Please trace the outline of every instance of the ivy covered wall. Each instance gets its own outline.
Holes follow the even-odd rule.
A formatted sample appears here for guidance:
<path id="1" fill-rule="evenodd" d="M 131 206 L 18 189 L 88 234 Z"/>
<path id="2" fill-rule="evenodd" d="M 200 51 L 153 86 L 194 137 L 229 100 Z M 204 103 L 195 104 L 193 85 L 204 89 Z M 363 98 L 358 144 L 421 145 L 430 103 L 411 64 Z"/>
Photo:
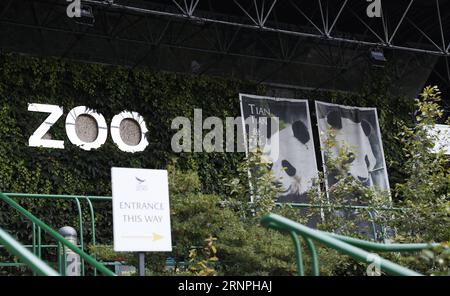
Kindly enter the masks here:
<path id="1" fill-rule="evenodd" d="M 156 73 L 140 69 L 132 71 L 126 69 L 90 64 L 81 64 L 53 59 L 41 59 L 14 55 L 0 57 L 0 184 L 2 192 L 15 192 L 96 195 L 111 195 L 110 172 L 111 166 L 165 169 L 174 154 L 171 149 L 171 138 L 175 131 L 171 129 L 171 121 L 178 116 L 193 117 L 193 108 L 202 108 L 204 116 L 239 116 L 238 92 L 258 93 L 256 85 L 251 83 L 202 77 L 190 77 L 176 74 Z M 72 108 L 82 104 L 103 114 L 109 126 L 113 116 L 124 110 L 137 111 L 144 117 L 147 124 L 149 145 L 144 152 L 132 154 L 119 151 L 109 135 L 106 144 L 97 150 L 85 151 L 71 144 L 66 135 L 64 124 L 66 115 Z M 234 166 L 242 156 L 241 154 L 190 154 L 179 155 L 178 165 L 185 168 L 195 168 L 199 172 L 205 192 L 218 191 L 223 177 L 232 172 Z M 28 139 L 49 114 L 28 111 L 28 103 L 42 103 L 63 106 L 64 114 L 50 131 L 53 139 L 65 141 L 65 150 L 28 147 Z M 61 201 L 55 206 L 43 206 L 47 201 L 27 203 L 28 208 L 39 217 L 45 218 L 54 228 L 70 222 L 74 217 L 71 204 Z M 0 223 L 2 217 L 10 219 L 10 212 L 0 205 Z M 99 221 L 105 221 L 101 215 L 109 215 L 108 211 L 97 210 Z M 24 234 L 28 233 L 24 227 Z"/>
<path id="2" fill-rule="evenodd" d="M 110 168 L 114 166 L 124 167 L 165 168 L 172 158 L 177 157 L 177 166 L 181 169 L 193 169 L 199 173 L 203 192 L 226 194 L 222 185 L 222 179 L 235 173 L 236 166 L 244 155 L 236 153 L 196 153 L 176 154 L 171 151 L 171 137 L 176 131 L 170 129 L 172 120 L 178 116 L 193 117 L 193 108 L 202 108 L 204 117 L 213 116 L 224 118 L 228 116 L 240 116 L 238 93 L 266 94 L 268 89 L 251 82 L 230 80 L 219 78 L 153 72 L 147 69 L 128 69 L 110 66 L 78 63 L 64 60 L 13 55 L 1 55 L 0 60 L 0 185 L 3 192 L 13 192 L 94 195 L 111 195 Z M 67 138 L 64 127 L 65 117 L 72 107 L 84 105 L 104 115 L 109 126 L 113 116 L 124 110 L 137 111 L 144 117 L 147 124 L 149 145 L 144 152 L 132 154 L 121 152 L 112 141 L 110 135 L 105 145 L 95 151 L 84 151 L 72 145 Z M 409 120 L 413 102 L 411 98 L 392 98 L 386 93 L 389 83 L 388 78 L 368 77 L 367 87 L 358 95 L 307 91 L 296 92 L 295 97 L 335 102 L 349 105 L 378 107 L 384 146 L 391 180 L 402 179 L 402 173 L 396 169 L 401 153 L 395 149 L 396 120 Z M 28 103 L 42 103 L 63 106 L 64 115 L 51 130 L 52 139 L 65 140 L 65 150 L 28 147 L 28 138 L 49 114 L 26 111 Z M 41 201 L 26 202 L 27 208 L 56 228 L 66 224 L 75 225 L 76 219 L 71 202 Z M 100 240 L 110 240 L 112 234 L 104 229 L 111 227 L 110 208 L 107 204 L 96 208 Z M 29 228 L 19 226 L 25 223 L 4 205 L 0 205 L 0 222 L 8 220 L 8 225 L 17 225 L 19 236 L 29 236 Z M 379 77 L 387 77 L 383 71 Z"/>

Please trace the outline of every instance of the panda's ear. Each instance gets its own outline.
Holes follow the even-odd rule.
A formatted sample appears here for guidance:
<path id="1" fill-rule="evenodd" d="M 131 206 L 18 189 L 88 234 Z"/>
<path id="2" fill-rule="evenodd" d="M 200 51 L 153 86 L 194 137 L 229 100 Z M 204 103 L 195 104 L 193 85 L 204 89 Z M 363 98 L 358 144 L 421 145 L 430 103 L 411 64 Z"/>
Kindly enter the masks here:
<path id="1" fill-rule="evenodd" d="M 302 121 L 297 121 L 292 124 L 292 128 L 295 139 L 296 137 L 301 143 L 305 144 L 310 141 L 310 135 L 306 126 Z"/>
<path id="2" fill-rule="evenodd" d="M 327 121 L 330 126 L 334 128 L 339 130 L 342 129 L 342 121 L 340 113 L 337 111 L 331 111 L 327 116 Z"/>
<path id="3" fill-rule="evenodd" d="M 368 121 L 364 120 L 362 120 L 361 123 L 362 128 L 366 136 L 369 137 L 371 135 L 372 131 L 372 127 Z"/>

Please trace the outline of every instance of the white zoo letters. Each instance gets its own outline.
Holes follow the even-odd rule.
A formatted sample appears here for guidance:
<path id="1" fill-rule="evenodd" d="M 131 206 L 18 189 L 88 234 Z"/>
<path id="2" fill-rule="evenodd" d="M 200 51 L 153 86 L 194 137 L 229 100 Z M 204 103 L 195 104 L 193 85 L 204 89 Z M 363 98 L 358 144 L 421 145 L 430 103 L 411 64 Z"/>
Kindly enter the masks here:
<path id="1" fill-rule="evenodd" d="M 143 117 L 136 112 L 127 112 L 125 111 L 113 117 L 111 124 L 111 135 L 113 140 L 118 146 L 120 150 L 133 153 L 136 152 L 144 151 L 149 144 L 147 139 L 145 135 L 148 131 Z M 133 146 L 126 144 L 123 140 L 120 134 L 120 126 L 121 122 L 126 119 L 133 120 L 139 124 L 141 132 L 141 141 L 137 145 Z"/>
<path id="2" fill-rule="evenodd" d="M 81 149 L 89 151 L 89 150 L 94 149 L 100 148 L 106 141 L 107 137 L 107 125 L 104 116 L 91 110 L 84 106 L 79 106 L 72 109 L 69 113 L 66 118 L 66 133 L 71 143 L 75 145 L 80 147 Z M 81 140 L 78 136 L 76 132 L 76 119 L 81 115 L 88 115 L 92 117 L 96 122 L 98 129 L 98 134 L 96 139 L 92 142 L 88 143 Z"/>
<path id="3" fill-rule="evenodd" d="M 59 119 L 63 114 L 63 108 L 58 106 L 45 104 L 28 104 L 28 111 L 34 112 L 38 112 L 51 113 L 46 119 L 30 137 L 29 140 L 29 146 L 34 147 L 42 147 L 53 148 L 64 149 L 64 141 L 53 140 L 47 139 L 42 139 L 45 135 L 50 129 Z"/>
<path id="4" fill-rule="evenodd" d="M 85 106 L 79 106 L 72 109 L 67 115 L 65 125 L 67 135 L 71 143 L 87 151 L 100 148 L 106 141 L 108 134 L 108 127 L 104 116 Z M 128 112 L 124 111 L 113 117 L 111 125 L 111 135 L 113 140 L 121 151 L 133 153 L 145 150 L 149 144 L 145 134 L 148 132 L 144 118 L 136 112 Z M 63 107 L 55 105 L 30 103 L 28 106 L 28 111 L 50 113 L 47 118 L 29 138 L 29 147 L 42 147 L 49 148 L 64 149 L 64 140 L 56 140 L 44 139 L 45 135 L 60 118 L 63 114 Z M 97 125 L 98 129 L 98 133 L 96 139 L 91 142 L 85 142 L 78 137 L 75 124 L 77 118 L 81 115 L 87 115 L 93 118 Z M 134 146 L 126 144 L 123 140 L 120 134 L 120 124 L 125 119 L 133 120 L 139 125 L 141 132 L 141 139 L 139 143 Z"/>

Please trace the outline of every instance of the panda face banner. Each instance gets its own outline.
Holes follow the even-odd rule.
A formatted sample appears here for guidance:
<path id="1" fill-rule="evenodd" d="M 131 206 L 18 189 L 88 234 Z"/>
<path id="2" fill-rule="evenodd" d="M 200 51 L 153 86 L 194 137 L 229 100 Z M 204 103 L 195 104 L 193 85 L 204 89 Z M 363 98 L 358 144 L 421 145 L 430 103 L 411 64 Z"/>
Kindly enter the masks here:
<path id="1" fill-rule="evenodd" d="M 373 187 L 380 191 L 389 192 L 389 184 L 382 143 L 376 108 L 364 108 L 344 106 L 316 101 L 316 111 L 322 151 L 322 158 L 327 179 L 327 188 L 328 192 L 337 181 L 334 175 L 326 167 L 326 157 L 337 158 L 340 148 L 348 149 L 352 155 L 349 159 L 348 173 L 352 175 L 354 179 L 359 181 L 367 187 Z M 325 147 L 325 142 L 331 139 L 333 142 L 333 147 Z M 330 154 L 332 155 L 325 155 L 325 150 Z M 332 132 L 333 138 L 329 138 Z"/>
<path id="2" fill-rule="evenodd" d="M 313 184 L 314 179 L 317 179 L 318 175 L 308 102 L 307 100 L 296 100 L 240 94 L 241 110 L 243 120 L 248 123 L 250 118 L 261 123 L 261 118 L 267 117 L 267 128 L 269 131 L 267 134 L 267 142 L 260 148 L 266 161 L 271 164 L 271 171 L 276 181 L 281 186 L 281 193 L 277 202 L 304 203 L 310 202 L 307 195 Z M 278 124 L 279 128 L 274 132 L 270 126 L 271 118 L 278 118 Z M 244 138 L 247 139 L 247 128 L 244 128 Z M 248 143 L 245 148 L 248 154 Z"/>

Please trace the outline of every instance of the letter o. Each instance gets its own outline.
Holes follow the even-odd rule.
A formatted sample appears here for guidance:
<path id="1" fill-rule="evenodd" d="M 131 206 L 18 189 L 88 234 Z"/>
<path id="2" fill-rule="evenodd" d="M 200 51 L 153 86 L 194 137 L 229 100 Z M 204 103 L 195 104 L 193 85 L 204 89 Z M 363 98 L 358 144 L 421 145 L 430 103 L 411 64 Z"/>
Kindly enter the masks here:
<path id="1" fill-rule="evenodd" d="M 107 141 L 108 128 L 105 119 L 103 115 L 95 112 L 85 106 L 79 106 L 72 109 L 67 116 L 65 126 L 67 135 L 71 143 L 78 146 L 82 149 L 88 151 L 92 149 L 97 149 L 103 145 Z M 88 115 L 93 118 L 96 122 L 98 128 L 98 132 L 97 137 L 93 142 L 85 142 L 81 140 L 78 136 L 76 132 L 76 119 L 81 115 Z"/>
<path id="2" fill-rule="evenodd" d="M 111 124 L 111 135 L 113 140 L 118 146 L 121 151 L 134 153 L 143 151 L 148 147 L 149 143 L 146 137 L 146 133 L 148 132 L 144 119 L 141 115 L 136 112 L 123 111 L 119 114 L 113 117 Z M 136 145 L 129 145 L 124 142 L 120 134 L 120 126 L 123 120 L 128 119 L 135 121 L 139 125 L 141 133 L 141 138 L 140 142 Z"/>

